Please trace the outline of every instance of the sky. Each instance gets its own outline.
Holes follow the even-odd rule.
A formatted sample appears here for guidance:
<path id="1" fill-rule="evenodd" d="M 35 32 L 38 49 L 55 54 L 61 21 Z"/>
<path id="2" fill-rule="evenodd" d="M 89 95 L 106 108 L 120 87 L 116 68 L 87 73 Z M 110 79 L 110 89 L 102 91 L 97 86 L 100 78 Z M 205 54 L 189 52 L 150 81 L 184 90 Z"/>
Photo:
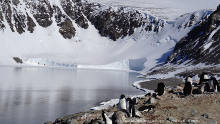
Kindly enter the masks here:
<path id="1" fill-rule="evenodd" d="M 219 0 L 88 0 L 88 1 L 101 3 L 104 4 L 114 6 L 127 6 L 132 8 L 136 8 L 143 11 L 147 11 L 146 12 L 158 17 L 170 20 L 172 20 L 183 14 L 196 11 L 203 9 L 216 9 L 216 8 L 220 2 Z"/>

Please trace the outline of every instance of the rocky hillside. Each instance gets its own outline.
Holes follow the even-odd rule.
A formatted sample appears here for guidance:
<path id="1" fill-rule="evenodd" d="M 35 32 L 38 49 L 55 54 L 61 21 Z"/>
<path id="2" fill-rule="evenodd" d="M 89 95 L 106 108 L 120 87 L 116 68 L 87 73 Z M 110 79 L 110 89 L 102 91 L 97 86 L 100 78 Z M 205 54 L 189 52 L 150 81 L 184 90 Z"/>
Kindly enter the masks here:
<path id="1" fill-rule="evenodd" d="M 167 62 L 176 63 L 183 63 L 183 62 L 196 64 L 200 63 L 213 64 L 219 64 L 220 62 L 220 12 L 220 4 L 215 11 L 206 19 L 197 26 L 190 31 L 187 36 L 181 39 L 176 45 L 173 52 L 169 57 L 167 61 Z"/>
<path id="2" fill-rule="evenodd" d="M 46 28 L 50 26 L 54 23 L 59 27 L 59 33 L 65 38 L 70 39 L 74 37 L 76 33 L 76 26 L 85 29 L 89 28 L 89 23 L 92 23 L 102 36 L 108 37 L 113 40 L 117 40 L 118 38 L 122 38 L 129 35 L 133 34 L 135 29 L 142 26 L 146 27 L 146 31 L 151 31 L 158 32 L 158 30 L 164 26 L 164 21 L 158 20 L 154 18 L 148 18 L 143 16 L 139 11 L 129 10 L 123 8 L 119 8 L 115 9 L 110 7 L 103 6 L 99 4 L 95 3 L 89 3 L 85 1 L 81 0 L 61 0 L 56 2 L 56 3 L 50 0 L 4 0 L 0 0 L 0 28 L 3 32 L 5 28 L 9 28 L 5 25 L 8 25 L 12 32 L 16 32 L 20 34 L 26 32 L 35 33 L 35 27 L 39 25 L 40 26 Z M 76 25 L 72 24 L 76 22 Z"/>

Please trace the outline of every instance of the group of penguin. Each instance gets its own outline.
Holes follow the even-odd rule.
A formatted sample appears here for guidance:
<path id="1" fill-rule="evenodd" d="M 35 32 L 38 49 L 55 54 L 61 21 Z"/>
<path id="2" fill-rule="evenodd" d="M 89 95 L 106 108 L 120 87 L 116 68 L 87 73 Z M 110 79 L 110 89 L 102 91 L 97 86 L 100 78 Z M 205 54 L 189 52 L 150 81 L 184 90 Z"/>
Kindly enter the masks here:
<path id="1" fill-rule="evenodd" d="M 202 73 L 200 76 L 200 78 L 199 83 L 193 82 L 192 77 L 193 76 L 188 76 L 185 80 L 185 85 L 183 90 L 183 94 L 186 96 L 193 94 L 202 94 L 206 92 L 208 93 L 209 92 L 220 92 L 220 85 L 216 78 L 212 76 L 211 77 L 210 79 L 208 73 Z"/>
<path id="2" fill-rule="evenodd" d="M 186 96 L 193 94 L 201 94 L 207 92 L 220 92 L 220 85 L 216 78 L 212 76 L 210 79 L 208 73 L 203 73 L 200 75 L 200 79 L 199 83 L 193 82 L 192 77 L 193 76 L 188 76 L 185 80 L 185 84 L 183 90 L 183 94 Z M 136 114 L 138 111 L 136 108 L 137 103 L 137 99 L 135 98 L 131 99 L 129 96 L 127 99 L 123 93 L 120 97 L 118 105 L 118 110 L 119 110 L 125 113 L 129 117 L 140 117 Z M 149 99 L 144 103 L 147 104 L 154 104 L 157 98 L 157 96 L 162 96 L 165 92 L 165 84 L 161 82 L 162 83 L 158 83 L 157 88 L 156 90 L 155 88 L 155 93 L 151 94 L 151 93 L 146 94 L 145 96 L 149 96 Z M 113 124 L 113 119 L 110 119 L 103 110 L 102 112 L 102 117 L 105 124 Z M 154 105 L 150 105 L 146 106 L 142 106 L 145 111 L 146 109 L 150 110 L 154 108 Z M 142 108 L 138 108 L 140 109 Z M 141 111 L 143 110 L 139 110 Z"/>
<path id="3" fill-rule="evenodd" d="M 139 117 L 136 115 L 136 111 L 135 107 L 137 104 L 137 99 L 135 98 L 131 99 L 129 96 L 127 99 L 123 93 L 120 97 L 118 107 L 118 109 L 126 113 L 128 117 Z"/>
<path id="4" fill-rule="evenodd" d="M 118 110 L 123 112 L 129 117 L 133 117 L 140 118 L 139 114 L 138 116 L 139 111 L 136 108 L 137 102 L 138 104 L 137 98 L 132 98 L 132 100 L 129 96 L 127 99 L 123 93 L 120 97 L 118 105 Z M 164 83 L 159 83 L 156 90 L 154 91 L 157 92 L 152 94 L 150 93 L 149 93 L 144 96 L 150 96 L 148 100 L 144 103 L 147 104 L 154 104 L 156 100 L 154 99 L 157 99 L 157 96 L 161 96 L 163 95 L 165 91 L 165 87 Z M 110 119 L 103 110 L 102 112 L 102 116 L 103 120 L 105 123 L 106 124 L 113 124 L 114 118 Z M 146 110 L 147 109 L 150 110 L 154 108 L 154 106 L 152 105 L 148 105 L 146 109 L 146 107 L 146 105 L 144 109 Z"/>
<path id="5" fill-rule="evenodd" d="M 135 98 L 131 99 L 129 96 L 127 99 L 123 93 L 120 97 L 118 105 L 118 110 L 123 111 L 121 112 L 127 113 L 125 114 L 129 117 L 138 117 L 140 116 L 136 115 L 136 109 L 135 105 L 137 105 L 137 99 Z M 111 119 L 108 117 L 104 111 L 102 111 L 102 117 L 105 124 L 113 124 L 114 119 L 113 118 Z"/>

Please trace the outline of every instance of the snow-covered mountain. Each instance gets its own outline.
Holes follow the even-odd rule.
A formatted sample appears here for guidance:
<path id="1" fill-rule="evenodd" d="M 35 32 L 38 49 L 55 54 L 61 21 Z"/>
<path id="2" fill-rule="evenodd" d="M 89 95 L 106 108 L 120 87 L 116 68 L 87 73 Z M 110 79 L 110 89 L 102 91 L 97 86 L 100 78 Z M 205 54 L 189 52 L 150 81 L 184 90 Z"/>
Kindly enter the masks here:
<path id="1" fill-rule="evenodd" d="M 46 66 L 58 66 L 83 67 L 115 69 L 124 69 L 141 70 L 144 68 L 150 68 L 155 65 L 166 60 L 166 58 L 172 50 L 176 43 L 196 26 L 203 22 L 212 12 L 211 10 L 199 10 L 191 13 L 185 14 L 175 19 L 169 20 L 143 10 L 131 7 L 123 6 L 110 6 L 109 4 L 95 3 L 82 0 L 0 0 L 0 65 L 16 64 L 12 57 L 18 57 L 22 59 L 23 64 Z"/>
<path id="2" fill-rule="evenodd" d="M 197 26 L 190 31 L 187 36 L 183 38 L 177 43 L 173 52 L 169 57 L 167 61 L 173 63 L 188 63 L 197 64 L 201 63 L 212 64 L 219 64 L 220 62 L 220 35 L 220 5 L 219 5 L 216 11 L 215 11 L 206 19 Z"/>

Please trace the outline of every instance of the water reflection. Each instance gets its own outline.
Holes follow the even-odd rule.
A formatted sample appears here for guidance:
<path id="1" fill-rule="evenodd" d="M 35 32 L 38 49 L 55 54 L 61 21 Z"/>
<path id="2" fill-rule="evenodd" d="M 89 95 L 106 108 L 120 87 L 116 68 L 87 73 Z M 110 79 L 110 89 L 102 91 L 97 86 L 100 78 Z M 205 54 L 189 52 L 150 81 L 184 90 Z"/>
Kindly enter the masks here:
<path id="1" fill-rule="evenodd" d="M 122 93 L 128 94 L 132 95 L 141 93 L 141 91 L 137 90 L 131 86 L 132 82 L 139 79 L 136 78 L 137 74 L 136 73 L 132 73 L 116 71 L 87 70 L 74 70 L 54 69 L 38 68 L 4 67 L 0 67 L 0 119 L 1 123 L 6 124 L 39 124 L 44 122 L 48 120 L 53 120 L 58 117 L 77 112 L 85 111 L 103 101 L 118 97 Z"/>

